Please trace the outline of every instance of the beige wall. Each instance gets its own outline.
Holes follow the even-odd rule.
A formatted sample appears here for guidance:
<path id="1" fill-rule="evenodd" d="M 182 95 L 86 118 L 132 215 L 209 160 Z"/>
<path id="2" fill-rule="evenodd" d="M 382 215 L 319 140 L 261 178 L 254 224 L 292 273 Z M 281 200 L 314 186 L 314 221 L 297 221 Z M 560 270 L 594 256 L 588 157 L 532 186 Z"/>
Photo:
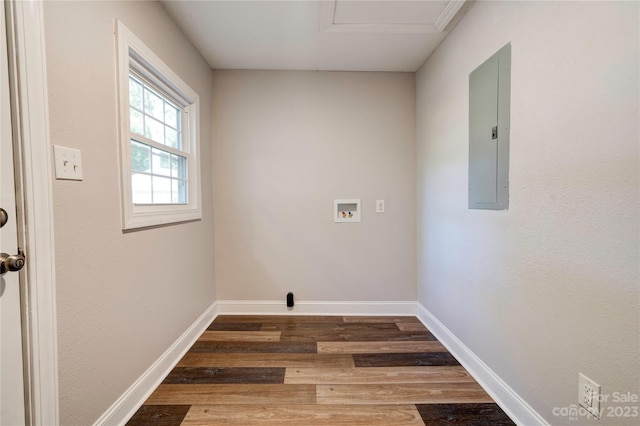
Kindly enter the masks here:
<path id="1" fill-rule="evenodd" d="M 211 70 L 156 2 L 45 2 L 45 25 L 48 75 L 51 143 L 82 149 L 84 181 L 54 181 L 54 200 L 61 424 L 70 425 L 92 424 L 214 301 L 212 181 L 210 160 Z M 114 17 L 120 19 L 189 85 L 199 94 L 201 105 L 201 142 L 203 217 L 202 221 L 122 234 L 121 230 L 113 24 Z"/>
<path id="2" fill-rule="evenodd" d="M 639 391 L 638 258 L 639 251 L 638 208 L 638 3 L 540 3 L 478 2 L 417 74 L 383 73 L 211 71 L 158 4 L 150 2 L 45 2 L 51 143 L 82 149 L 84 181 L 54 181 L 61 424 L 91 424 L 161 355 L 214 300 L 284 300 L 285 293 L 293 290 L 298 301 L 415 301 L 418 270 L 417 299 L 552 424 L 567 421 L 553 416 L 552 409 L 576 403 L 578 370 L 602 384 L 604 393 Z M 120 218 L 113 19 L 120 19 L 201 96 L 203 221 L 122 234 Z M 467 210 L 468 73 L 510 40 L 512 47 L 511 203 L 508 212 Z M 362 198 L 363 218 L 360 224 L 335 224 L 332 220 L 333 198 Z M 374 200 L 386 199 L 386 214 L 375 214 Z M 604 21 L 616 23 L 609 31 L 598 31 Z M 216 197 L 214 233 L 212 191 Z"/>
<path id="3" fill-rule="evenodd" d="M 551 424 L 567 424 L 570 419 L 553 416 L 553 408 L 577 404 L 578 372 L 582 372 L 600 384 L 611 402 L 614 392 L 640 393 L 639 384 L 639 135 L 638 2 L 478 2 L 417 74 L 418 240 L 418 300 Z M 468 73 L 508 42 L 512 42 L 510 206 L 508 211 L 467 210 L 468 126 Z M 604 417 L 601 424 L 629 424 L 629 418 Z"/>
<path id="4" fill-rule="evenodd" d="M 217 296 L 221 300 L 284 300 L 287 291 L 294 291 L 297 301 L 413 301 L 416 297 L 415 274 L 415 89 L 413 73 L 290 72 L 272 71 L 215 71 L 213 116 L 216 235 L 215 246 Z M 337 198 L 362 198 L 362 222 L 357 224 L 337 224 L 333 222 L 333 201 Z M 386 199 L 386 214 L 375 214 L 375 199 Z"/>

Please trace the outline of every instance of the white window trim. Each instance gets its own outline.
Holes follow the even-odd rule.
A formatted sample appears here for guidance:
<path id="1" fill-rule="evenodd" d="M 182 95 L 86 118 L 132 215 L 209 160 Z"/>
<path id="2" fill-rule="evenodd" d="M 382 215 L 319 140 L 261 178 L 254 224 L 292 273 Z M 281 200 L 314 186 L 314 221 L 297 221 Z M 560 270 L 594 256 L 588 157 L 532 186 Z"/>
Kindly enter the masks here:
<path id="1" fill-rule="evenodd" d="M 122 225 L 124 230 L 202 219 L 201 196 L 200 153 L 199 104 L 199 96 L 120 21 L 116 20 L 116 35 L 119 132 L 119 138 L 122 214 Z M 162 87 L 166 87 L 188 102 L 188 114 L 183 114 L 183 120 L 188 120 L 189 134 L 184 137 L 183 142 L 189 146 L 188 177 L 188 204 L 161 204 L 137 205 L 132 203 L 130 146 L 129 91 L 129 71 L 133 69 L 140 72 L 142 67 L 146 69 L 145 77 Z"/>

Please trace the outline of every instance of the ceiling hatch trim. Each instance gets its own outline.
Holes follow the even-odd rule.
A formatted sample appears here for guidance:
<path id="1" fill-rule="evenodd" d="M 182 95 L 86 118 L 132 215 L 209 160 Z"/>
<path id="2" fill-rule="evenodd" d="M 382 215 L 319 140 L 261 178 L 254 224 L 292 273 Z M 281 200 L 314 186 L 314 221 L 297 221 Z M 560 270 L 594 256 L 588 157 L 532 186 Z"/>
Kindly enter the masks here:
<path id="1" fill-rule="evenodd" d="M 337 0 L 321 0 L 320 25 L 320 32 L 347 33 L 389 33 L 402 34 L 423 33 L 421 34 L 443 32 L 449 30 L 449 26 L 468 0 L 450 0 L 442 12 L 433 24 L 385 23 L 335 23 L 335 13 Z"/>

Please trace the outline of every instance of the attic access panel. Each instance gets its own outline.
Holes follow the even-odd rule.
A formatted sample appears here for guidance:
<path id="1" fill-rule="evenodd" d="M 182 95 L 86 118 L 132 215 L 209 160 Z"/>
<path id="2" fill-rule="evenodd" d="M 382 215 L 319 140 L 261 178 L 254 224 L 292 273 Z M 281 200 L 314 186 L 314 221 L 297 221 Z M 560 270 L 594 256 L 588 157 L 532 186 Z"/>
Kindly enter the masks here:
<path id="1" fill-rule="evenodd" d="M 469 184 L 468 209 L 504 210 L 508 208 L 509 196 L 509 144 L 510 122 L 510 74 L 511 44 L 509 43 L 472 72 L 469 77 Z"/>

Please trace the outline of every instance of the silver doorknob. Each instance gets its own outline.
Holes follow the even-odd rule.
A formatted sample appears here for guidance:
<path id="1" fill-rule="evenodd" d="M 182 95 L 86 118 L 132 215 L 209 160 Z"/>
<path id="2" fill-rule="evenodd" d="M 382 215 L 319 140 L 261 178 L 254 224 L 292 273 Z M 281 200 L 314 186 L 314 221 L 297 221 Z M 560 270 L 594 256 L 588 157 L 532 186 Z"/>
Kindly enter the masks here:
<path id="1" fill-rule="evenodd" d="M 0 228 L 2 227 L 7 223 L 8 219 L 8 215 L 6 211 L 4 209 L 0 208 Z"/>
<path id="2" fill-rule="evenodd" d="M 0 275 L 4 275 L 7 271 L 17 271 L 21 270 L 24 266 L 25 262 L 25 257 L 20 249 L 19 254 L 11 255 L 4 253 L 0 253 Z"/>

